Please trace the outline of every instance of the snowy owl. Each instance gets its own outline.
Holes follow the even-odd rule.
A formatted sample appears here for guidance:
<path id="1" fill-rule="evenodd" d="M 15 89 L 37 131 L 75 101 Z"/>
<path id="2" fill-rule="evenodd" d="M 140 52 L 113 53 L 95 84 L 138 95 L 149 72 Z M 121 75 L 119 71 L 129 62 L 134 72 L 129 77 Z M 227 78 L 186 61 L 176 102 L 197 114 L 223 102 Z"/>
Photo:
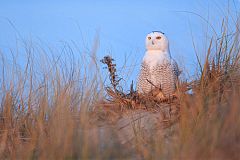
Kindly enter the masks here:
<path id="1" fill-rule="evenodd" d="M 161 93 L 163 97 L 167 97 L 173 95 L 176 89 L 176 84 L 179 74 L 178 66 L 176 62 L 172 58 L 170 54 L 169 46 L 169 42 L 166 36 L 162 32 L 158 31 L 154 31 L 150 33 L 149 33 L 146 38 L 146 52 L 144 56 L 142 61 L 140 73 L 138 78 L 137 89 L 138 93 L 148 93 L 152 91 L 157 88 L 159 89 L 160 88 L 162 92 Z"/>

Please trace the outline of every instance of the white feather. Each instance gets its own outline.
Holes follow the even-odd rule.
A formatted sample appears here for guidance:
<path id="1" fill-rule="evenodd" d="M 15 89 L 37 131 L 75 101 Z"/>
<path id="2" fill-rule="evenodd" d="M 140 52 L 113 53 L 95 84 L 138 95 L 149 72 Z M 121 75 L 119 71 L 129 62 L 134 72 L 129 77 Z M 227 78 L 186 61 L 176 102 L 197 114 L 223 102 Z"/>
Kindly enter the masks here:
<path id="1" fill-rule="evenodd" d="M 147 50 L 143 59 L 143 63 L 144 61 L 150 68 L 151 71 L 156 65 L 167 63 L 170 62 L 170 57 L 168 52 L 164 52 L 155 50 L 149 50 L 148 52 Z"/>
<path id="2" fill-rule="evenodd" d="M 147 50 L 143 58 L 142 66 L 138 80 L 137 88 L 138 92 L 143 93 L 147 93 L 156 87 L 162 87 L 164 95 L 174 94 L 173 93 L 175 89 L 177 77 L 179 76 L 178 68 L 176 62 L 170 57 L 169 44 L 168 40 L 166 36 L 160 32 L 153 32 L 149 34 L 148 34 L 146 38 L 146 48 Z M 151 81 L 151 83 L 148 82 Z"/>

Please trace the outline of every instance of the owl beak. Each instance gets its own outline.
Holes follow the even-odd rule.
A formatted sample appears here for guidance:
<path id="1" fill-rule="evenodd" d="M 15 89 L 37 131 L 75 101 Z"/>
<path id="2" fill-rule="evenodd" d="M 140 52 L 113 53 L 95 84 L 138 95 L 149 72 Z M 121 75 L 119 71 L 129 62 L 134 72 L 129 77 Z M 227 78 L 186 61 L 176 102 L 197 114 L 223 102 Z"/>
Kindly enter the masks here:
<path id="1" fill-rule="evenodd" d="M 152 43 L 153 46 L 155 44 L 153 40 Z"/>

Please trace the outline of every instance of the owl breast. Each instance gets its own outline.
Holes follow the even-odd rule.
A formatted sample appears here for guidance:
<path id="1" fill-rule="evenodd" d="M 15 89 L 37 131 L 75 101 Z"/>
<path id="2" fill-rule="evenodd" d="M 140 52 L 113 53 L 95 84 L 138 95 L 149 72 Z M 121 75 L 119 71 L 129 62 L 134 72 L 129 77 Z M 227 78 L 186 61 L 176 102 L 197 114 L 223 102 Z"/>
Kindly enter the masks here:
<path id="1" fill-rule="evenodd" d="M 170 63 L 166 63 L 162 64 L 159 64 L 154 67 L 153 68 L 152 73 L 153 77 L 152 78 L 154 85 L 155 85 L 162 90 L 163 94 L 166 96 L 172 95 L 175 91 L 176 87 L 175 82 L 175 78 L 174 76 L 172 67 Z"/>
<path id="2" fill-rule="evenodd" d="M 143 93 L 148 93 L 155 88 L 161 88 L 162 91 L 165 96 L 168 96 L 174 93 L 176 88 L 176 76 L 173 71 L 173 68 L 170 61 L 166 59 L 160 63 L 155 63 L 154 65 L 149 63 L 143 62 L 142 64 L 140 73 L 138 81 L 137 88 L 138 92 Z"/>

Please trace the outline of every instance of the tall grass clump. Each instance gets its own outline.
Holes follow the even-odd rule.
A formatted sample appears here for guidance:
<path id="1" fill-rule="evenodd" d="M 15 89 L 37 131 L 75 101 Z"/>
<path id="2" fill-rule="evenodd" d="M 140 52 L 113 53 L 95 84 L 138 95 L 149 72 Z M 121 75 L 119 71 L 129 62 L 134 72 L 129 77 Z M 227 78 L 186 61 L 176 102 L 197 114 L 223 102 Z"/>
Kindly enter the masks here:
<path id="1" fill-rule="evenodd" d="M 182 145 L 179 149 L 179 157 L 190 157 L 196 159 L 238 159 L 240 147 L 240 129 L 239 125 L 240 121 L 239 114 L 240 116 L 240 102 L 239 98 L 240 82 L 240 38 L 239 21 L 238 19 L 233 34 L 228 32 L 228 29 L 223 21 L 221 36 L 216 39 L 212 38 L 207 51 L 205 60 L 203 65 L 199 64 L 200 66 L 199 77 L 192 86 L 193 90 L 193 95 L 184 95 L 182 103 L 182 112 L 180 123 L 181 128 L 180 135 L 181 139 L 180 141 Z"/>
<path id="2" fill-rule="evenodd" d="M 75 56 L 78 50 L 69 44 L 64 44 L 60 50 L 39 45 L 38 43 L 23 42 L 20 50 L 13 52 L 11 56 L 7 56 L 1 51 L 1 90 L 0 95 L 1 99 L 0 118 L 0 159 L 82 159 L 102 157 L 108 158 L 111 154 L 110 149 L 103 150 L 103 148 L 108 148 L 112 145 L 102 142 L 104 138 L 98 138 L 100 130 L 94 129 L 90 123 L 89 115 L 94 108 L 103 97 L 103 92 L 101 76 L 94 56 L 94 50 L 88 53 L 90 55 L 77 58 Z M 19 59 L 23 57 L 26 58 L 19 63 Z"/>

